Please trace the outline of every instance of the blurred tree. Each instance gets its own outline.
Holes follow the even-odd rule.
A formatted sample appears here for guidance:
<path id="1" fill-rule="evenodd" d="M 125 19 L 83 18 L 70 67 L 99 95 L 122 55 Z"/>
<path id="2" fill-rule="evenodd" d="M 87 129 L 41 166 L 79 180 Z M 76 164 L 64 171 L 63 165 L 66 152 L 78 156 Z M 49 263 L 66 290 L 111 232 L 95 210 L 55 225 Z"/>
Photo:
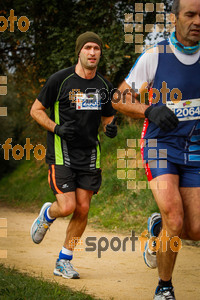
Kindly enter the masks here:
<path id="1" fill-rule="evenodd" d="M 128 71 L 138 55 L 134 50 L 134 44 L 126 44 L 124 41 L 124 13 L 134 13 L 134 2 L 130 0 L 120 1 L 106 0 L 108 1 L 78 0 L 33 0 L 28 0 L 25 2 L 22 0 L 1 0 L 2 3 L 0 12 L 7 18 L 10 16 L 10 9 L 14 9 L 15 16 L 19 19 L 22 16 L 26 16 L 30 21 L 30 27 L 26 32 L 22 32 L 18 29 L 16 20 L 14 32 L 10 32 L 9 28 L 0 34 L 0 63 L 2 70 L 9 69 L 16 73 L 19 79 L 18 69 L 21 72 L 32 65 L 37 75 L 37 79 L 42 78 L 46 78 L 51 74 L 59 69 L 67 67 L 76 62 L 74 50 L 77 36 L 87 30 L 97 32 L 102 38 L 104 46 L 102 61 L 100 67 L 102 73 L 111 79 L 116 86 Z M 155 23 L 155 17 L 156 11 L 152 13 L 144 13 L 144 25 L 147 23 Z M 139 0 L 135 3 L 160 3 L 160 0 L 153 0 L 143 1 Z M 170 0 L 162 1 L 168 11 L 170 4 Z M 144 33 L 144 38 L 148 34 Z"/>

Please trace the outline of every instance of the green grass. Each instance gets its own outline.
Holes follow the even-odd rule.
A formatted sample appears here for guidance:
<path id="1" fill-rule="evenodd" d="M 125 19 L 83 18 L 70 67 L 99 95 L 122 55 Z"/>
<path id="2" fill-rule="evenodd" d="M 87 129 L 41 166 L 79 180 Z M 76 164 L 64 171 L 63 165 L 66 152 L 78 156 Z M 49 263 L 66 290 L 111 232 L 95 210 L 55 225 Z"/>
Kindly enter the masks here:
<path id="1" fill-rule="evenodd" d="M 127 189 L 127 179 L 123 180 L 117 178 L 117 149 L 128 149 L 127 144 L 127 139 L 140 139 L 142 128 L 142 122 L 136 120 L 133 124 L 127 125 L 119 129 L 119 134 L 115 139 L 111 140 L 106 137 L 102 136 L 102 161 L 101 161 L 103 172 L 103 179 L 101 188 L 98 194 L 93 198 L 90 213 L 90 221 L 94 224 L 101 226 L 110 230 L 120 230 L 125 231 L 133 229 L 138 232 L 142 230 L 146 227 L 146 221 L 149 214 L 158 210 L 157 206 L 149 189 L 139 190 L 138 189 L 134 190 Z M 136 174 L 136 182 L 141 181 L 147 181 L 144 169 L 137 169 Z M 139 160 L 140 158 L 140 147 L 135 148 Z"/>
<path id="2" fill-rule="evenodd" d="M 6 202 L 7 205 L 11 205 L 17 207 L 25 208 L 29 209 L 33 207 L 39 207 L 44 202 L 50 201 L 54 201 L 54 196 L 48 185 L 48 166 L 43 162 L 36 161 L 33 157 L 30 161 L 22 160 L 24 161 L 19 162 L 19 166 L 12 173 L 7 175 L 1 179 L 0 184 L 1 197 L 1 201 Z"/>
<path id="3" fill-rule="evenodd" d="M 68 288 L 64 286 L 58 285 L 55 281 L 55 283 L 44 281 L 43 279 L 30 277 L 29 275 L 20 273 L 14 269 L 6 268 L 2 265 L 0 265 L 0 300 L 44 300 L 91 300 L 98 299 L 88 295 L 87 295 L 82 292 L 75 292 Z"/>
<path id="4" fill-rule="evenodd" d="M 147 217 L 153 212 L 158 210 L 154 200 L 150 189 L 140 190 L 127 190 L 127 179 L 122 180 L 117 178 L 117 149 L 127 149 L 127 139 L 140 139 L 142 127 L 142 122 L 138 121 L 134 121 L 134 123 L 127 124 L 119 128 L 119 135 L 114 139 L 110 139 L 101 132 L 101 159 L 102 175 L 103 179 L 101 188 L 98 194 L 93 197 L 89 217 L 89 223 L 102 228 L 110 230 L 114 230 L 129 231 L 133 229 L 137 232 L 141 232 L 146 226 Z M 24 209 L 39 209 L 43 203 L 48 201 L 53 202 L 55 198 L 51 190 L 48 185 L 47 178 L 48 166 L 43 162 L 36 161 L 33 157 L 32 160 L 19 162 L 19 166 L 12 173 L 7 175 L 0 180 L 0 187 L 1 201 L 7 204 Z M 136 181 L 147 181 L 144 169 L 138 169 L 136 173 L 137 174 Z M 140 149 L 136 148 L 137 152 L 137 156 L 140 160 Z"/>

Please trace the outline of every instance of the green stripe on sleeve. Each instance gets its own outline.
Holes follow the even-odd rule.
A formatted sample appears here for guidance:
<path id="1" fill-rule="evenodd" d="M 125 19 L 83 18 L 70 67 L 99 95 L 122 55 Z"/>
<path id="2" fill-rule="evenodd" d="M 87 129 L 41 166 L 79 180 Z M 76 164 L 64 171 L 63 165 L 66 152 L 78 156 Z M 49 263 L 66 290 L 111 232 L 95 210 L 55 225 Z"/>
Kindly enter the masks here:
<path id="1" fill-rule="evenodd" d="M 58 165 L 64 165 L 63 154 L 61 142 L 61 138 L 57 135 L 55 133 L 54 140 L 55 158 L 55 164 Z M 68 78 L 74 75 L 74 73 L 68 76 L 68 77 L 64 79 L 60 87 L 55 104 L 54 103 L 54 107 L 55 123 L 59 125 L 60 125 L 59 108 L 59 99 L 58 101 L 60 94 L 61 90 L 64 83 Z"/>
<path id="2" fill-rule="evenodd" d="M 55 164 L 57 165 L 61 165 L 65 164 L 63 162 L 63 155 L 61 143 L 61 138 L 59 136 L 55 134 L 54 137 L 55 156 Z M 54 105 L 55 121 L 55 123 L 59 125 L 60 124 L 59 111 L 59 101 L 56 101 Z"/>
<path id="3" fill-rule="evenodd" d="M 100 148 L 100 140 L 99 133 L 97 137 L 99 142 L 96 149 L 97 149 L 97 155 L 96 164 L 96 168 L 100 168 L 100 155 L 101 157 Z"/>

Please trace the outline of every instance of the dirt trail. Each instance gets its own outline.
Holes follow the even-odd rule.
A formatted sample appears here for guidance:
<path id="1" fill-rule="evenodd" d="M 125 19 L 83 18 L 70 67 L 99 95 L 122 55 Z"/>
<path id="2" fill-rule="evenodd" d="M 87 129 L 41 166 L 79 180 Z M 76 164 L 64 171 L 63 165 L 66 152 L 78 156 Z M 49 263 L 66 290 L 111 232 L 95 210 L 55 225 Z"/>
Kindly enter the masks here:
<path id="1" fill-rule="evenodd" d="M 75 290 L 79 290 L 83 289 L 87 292 L 103 299 L 125 300 L 131 300 L 138 299 L 145 300 L 152 299 L 155 288 L 157 284 L 157 270 L 150 270 L 145 266 L 140 249 L 140 243 L 137 241 L 135 245 L 135 252 L 132 251 L 130 239 L 127 243 L 127 251 L 123 253 L 121 249 L 117 252 L 112 251 L 109 246 L 107 251 L 102 253 L 102 257 L 98 259 L 97 251 L 93 252 L 84 251 L 76 251 L 74 256 L 73 263 L 78 270 L 81 276 L 81 280 L 69 280 L 54 276 L 53 271 L 56 259 L 62 245 L 67 223 L 66 220 L 59 219 L 52 225 L 43 242 L 36 246 L 32 241 L 29 233 L 32 222 L 38 215 L 34 213 L 25 213 L 9 209 L 4 207 L 0 207 L 0 218 L 7 218 L 8 226 L 7 225 L 8 234 L 7 238 L 0 238 L 0 249 L 7 249 L 8 253 L 7 259 L 0 259 L 0 262 L 8 266 L 14 266 L 19 270 L 34 276 L 41 276 L 52 281 L 56 281 L 69 287 Z M 196 248 L 188 246 L 184 246 L 179 253 L 174 274 L 173 282 L 175 286 L 176 298 L 183 300 L 196 300 L 200 299 L 200 248 Z M 114 234 L 97 231 L 87 226 L 87 230 L 82 238 L 84 245 L 77 247 L 85 249 L 85 238 L 91 236 L 97 237 L 97 242 L 101 236 L 105 236 L 110 242 Z M 122 235 L 117 235 L 122 240 L 126 237 Z"/>

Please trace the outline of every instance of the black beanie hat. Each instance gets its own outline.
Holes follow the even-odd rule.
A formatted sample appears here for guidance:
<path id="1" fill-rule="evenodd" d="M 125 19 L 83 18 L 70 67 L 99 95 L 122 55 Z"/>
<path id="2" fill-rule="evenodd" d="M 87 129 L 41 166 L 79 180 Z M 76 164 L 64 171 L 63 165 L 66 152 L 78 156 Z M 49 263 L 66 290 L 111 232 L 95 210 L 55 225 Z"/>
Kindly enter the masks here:
<path id="1" fill-rule="evenodd" d="M 76 41 L 76 46 L 75 51 L 76 55 L 78 55 L 84 45 L 89 42 L 93 42 L 99 45 L 102 53 L 102 41 L 100 37 L 95 33 L 93 32 L 88 31 L 84 33 L 80 35 L 79 35 Z"/>

